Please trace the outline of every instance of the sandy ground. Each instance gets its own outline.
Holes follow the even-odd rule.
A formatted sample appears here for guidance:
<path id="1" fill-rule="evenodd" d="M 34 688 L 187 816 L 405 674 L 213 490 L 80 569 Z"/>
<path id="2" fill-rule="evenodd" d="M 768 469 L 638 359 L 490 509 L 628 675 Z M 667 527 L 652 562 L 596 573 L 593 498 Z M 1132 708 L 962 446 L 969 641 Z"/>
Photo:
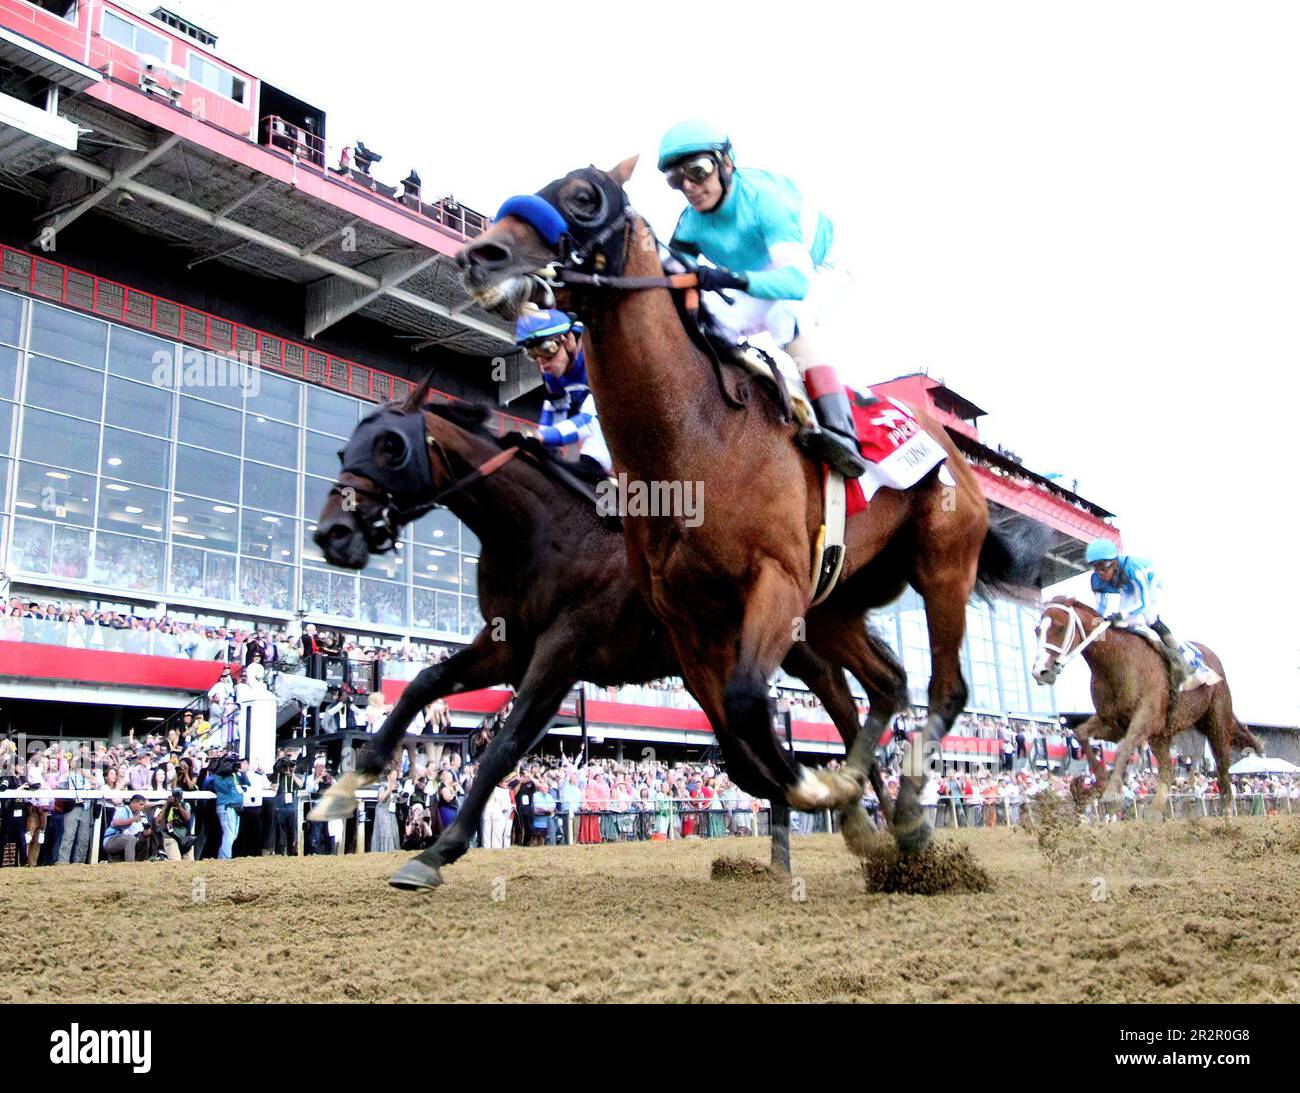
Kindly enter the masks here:
<path id="1" fill-rule="evenodd" d="M 766 839 L 473 852 L 445 873 L 448 882 L 438 891 L 404 894 L 384 882 L 407 854 L 0 871 L 0 914 L 10 946 L 0 990 L 2 1001 L 694 1001 L 1300 1001 L 1300 817 L 1140 824 L 1057 833 L 1049 841 L 1017 828 L 938 834 L 945 846 L 965 845 L 994 881 L 988 893 L 938 896 L 867 895 L 861 866 L 831 835 L 794 839 L 795 878 L 778 881 L 731 868 L 724 879 L 711 879 L 720 853 L 766 860 Z"/>

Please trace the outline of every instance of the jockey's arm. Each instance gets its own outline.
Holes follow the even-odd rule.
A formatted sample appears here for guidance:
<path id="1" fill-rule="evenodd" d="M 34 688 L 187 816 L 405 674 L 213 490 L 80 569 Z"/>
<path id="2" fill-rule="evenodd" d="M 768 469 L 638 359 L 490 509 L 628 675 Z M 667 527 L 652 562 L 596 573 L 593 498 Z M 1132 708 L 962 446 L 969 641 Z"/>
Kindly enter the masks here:
<path id="1" fill-rule="evenodd" d="M 592 435 L 596 415 L 593 395 L 588 395 L 578 413 L 560 419 L 553 424 L 549 421 L 543 421 L 539 429 L 539 436 L 543 444 L 549 447 L 561 447 L 587 439 Z"/>
<path id="2" fill-rule="evenodd" d="M 810 289 L 813 267 L 809 244 L 805 239 L 799 209 L 783 205 L 762 209 L 761 229 L 767 247 L 771 265 L 767 270 L 744 271 L 749 282 L 748 293 L 756 298 L 803 300 Z"/>

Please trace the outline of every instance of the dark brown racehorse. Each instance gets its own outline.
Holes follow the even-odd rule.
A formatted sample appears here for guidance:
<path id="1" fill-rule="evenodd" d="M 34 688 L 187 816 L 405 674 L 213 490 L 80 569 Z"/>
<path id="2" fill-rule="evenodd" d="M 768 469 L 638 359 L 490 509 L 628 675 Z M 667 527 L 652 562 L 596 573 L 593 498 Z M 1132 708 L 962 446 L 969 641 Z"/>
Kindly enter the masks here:
<path id="1" fill-rule="evenodd" d="M 822 520 L 822 470 L 801 454 L 776 403 L 733 375 L 733 397 L 726 396 L 713 362 L 690 335 L 677 311 L 651 230 L 629 206 L 623 188 L 636 163 L 630 159 L 608 172 L 586 167 L 550 184 L 461 250 L 458 259 L 466 288 L 481 305 L 510 317 L 545 288 L 536 273 L 550 269 L 562 279 L 576 271 L 585 284 L 564 297 L 586 321 L 587 369 L 616 471 L 639 483 L 703 483 L 703 521 L 693 528 L 677 515 L 630 518 L 624 522 L 632 571 L 654 614 L 667 626 L 684 677 L 723 742 L 742 741 L 795 808 L 816 808 L 841 803 L 858 792 L 851 779 L 820 780 L 793 760 L 773 734 L 768 680 L 795 643 L 804 639 L 821 658 L 844 664 L 861 680 L 865 673 L 851 653 L 866 610 L 893 601 L 910 582 L 925 602 L 932 660 L 924 750 L 914 747 L 896 805 L 895 834 L 905 851 L 920 850 L 930 838 L 917 800 L 927 764 L 937 766 L 938 744 L 967 702 L 959 655 L 967 603 L 978 581 L 1032 581 L 1045 542 L 1031 542 L 1032 524 L 990 532 L 987 505 L 974 475 L 939 423 L 918 415 L 922 425 L 948 452 L 946 476 L 937 470 L 911 491 L 880 490 L 866 511 L 849 519 L 842 579 L 830 599 L 810 611 L 813 543 Z M 865 772 L 868 755 L 859 747 L 850 751 L 850 766 Z"/>
<path id="2" fill-rule="evenodd" d="M 1112 805 L 1117 802 L 1127 766 L 1134 752 L 1149 742 L 1159 768 L 1156 814 L 1163 815 L 1172 780 L 1171 743 L 1178 734 L 1193 728 L 1207 738 L 1215 757 L 1225 816 L 1231 807 L 1232 789 L 1228 771 L 1232 747 L 1265 754 L 1257 738 L 1234 716 L 1230 691 L 1220 659 L 1207 646 L 1197 643 L 1206 663 L 1221 679 L 1180 693 L 1174 686 L 1167 656 L 1143 635 L 1111 626 L 1096 610 L 1075 599 L 1059 596 L 1045 604 L 1038 627 L 1039 643 L 1033 674 L 1038 684 L 1053 685 L 1063 665 L 1080 655 L 1091 669 L 1091 693 L 1096 713 L 1073 731 L 1083 746 L 1099 790 L 1104 787 L 1103 800 Z M 1092 738 L 1119 744 L 1114 767 L 1109 776 L 1091 745 Z"/>
<path id="3" fill-rule="evenodd" d="M 355 790 L 377 779 L 393 757 L 415 712 L 438 697 L 503 684 L 517 689 L 511 713 L 478 760 L 479 772 L 456 818 L 431 847 L 402 867 L 390 882 L 406 889 L 441 884 L 441 867 L 461 857 L 475 832 L 488 794 L 545 732 L 560 704 L 580 678 L 606 687 L 679 674 L 662 626 L 648 610 L 630 574 L 622 532 L 605 525 L 591 501 L 563 486 L 530 455 L 502 460 L 523 438 L 500 441 L 484 428 L 485 408 L 462 404 L 422 409 L 428 385 L 416 390 L 404 405 L 389 404 L 362 421 L 344 453 L 346 466 L 360 465 L 369 455 L 374 477 L 345 471 L 321 512 L 315 537 L 331 564 L 360 569 L 373 552 L 390 548 L 408 514 L 437 496 L 480 538 L 477 597 L 487 623 L 466 649 L 422 671 L 405 689 L 374 739 L 359 756 L 357 770 L 340 778 L 312 818 L 325 819 L 352 814 Z M 805 681 L 822 702 L 849 747 L 859 734 L 859 716 L 842 671 L 802 645 L 791 648 L 785 668 Z M 777 786 L 761 778 L 744 746 L 723 741 L 729 774 L 750 793 L 772 799 L 773 862 L 789 871 L 788 810 Z M 907 700 L 902 673 L 887 646 L 861 625 L 855 653 L 870 674 L 869 700 L 883 709 Z M 431 475 L 409 496 L 396 483 L 392 463 L 407 458 L 427 459 Z M 856 799 L 844 810 L 846 839 L 860 837 L 865 817 Z M 869 776 L 886 810 L 890 802 L 874 763 Z M 880 735 L 885 725 L 873 716 L 864 731 Z"/>

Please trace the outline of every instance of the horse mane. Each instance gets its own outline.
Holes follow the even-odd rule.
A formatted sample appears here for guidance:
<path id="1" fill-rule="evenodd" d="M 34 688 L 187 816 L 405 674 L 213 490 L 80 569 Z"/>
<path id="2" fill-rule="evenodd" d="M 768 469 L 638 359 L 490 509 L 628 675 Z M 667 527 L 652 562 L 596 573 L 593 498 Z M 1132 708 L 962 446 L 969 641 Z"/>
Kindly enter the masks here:
<path id="1" fill-rule="evenodd" d="M 496 441 L 497 437 L 491 433 L 486 424 L 492 409 L 484 403 L 464 401 L 449 403 L 431 403 L 426 405 L 424 409 L 468 432 Z"/>

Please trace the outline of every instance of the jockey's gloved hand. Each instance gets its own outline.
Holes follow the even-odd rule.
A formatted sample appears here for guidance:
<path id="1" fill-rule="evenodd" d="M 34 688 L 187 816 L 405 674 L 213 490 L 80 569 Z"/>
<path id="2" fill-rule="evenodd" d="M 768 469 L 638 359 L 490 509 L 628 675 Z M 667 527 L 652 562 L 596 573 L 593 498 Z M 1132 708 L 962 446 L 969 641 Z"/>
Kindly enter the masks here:
<path id="1" fill-rule="evenodd" d="M 698 286 L 701 291 L 747 290 L 749 284 L 747 276 L 742 273 L 737 273 L 727 269 L 699 266 L 696 271 Z"/>
<path id="2" fill-rule="evenodd" d="M 1112 624 L 1120 624 L 1126 622 L 1126 616 L 1121 612 L 1115 612 L 1108 616 L 1106 621 Z"/>

